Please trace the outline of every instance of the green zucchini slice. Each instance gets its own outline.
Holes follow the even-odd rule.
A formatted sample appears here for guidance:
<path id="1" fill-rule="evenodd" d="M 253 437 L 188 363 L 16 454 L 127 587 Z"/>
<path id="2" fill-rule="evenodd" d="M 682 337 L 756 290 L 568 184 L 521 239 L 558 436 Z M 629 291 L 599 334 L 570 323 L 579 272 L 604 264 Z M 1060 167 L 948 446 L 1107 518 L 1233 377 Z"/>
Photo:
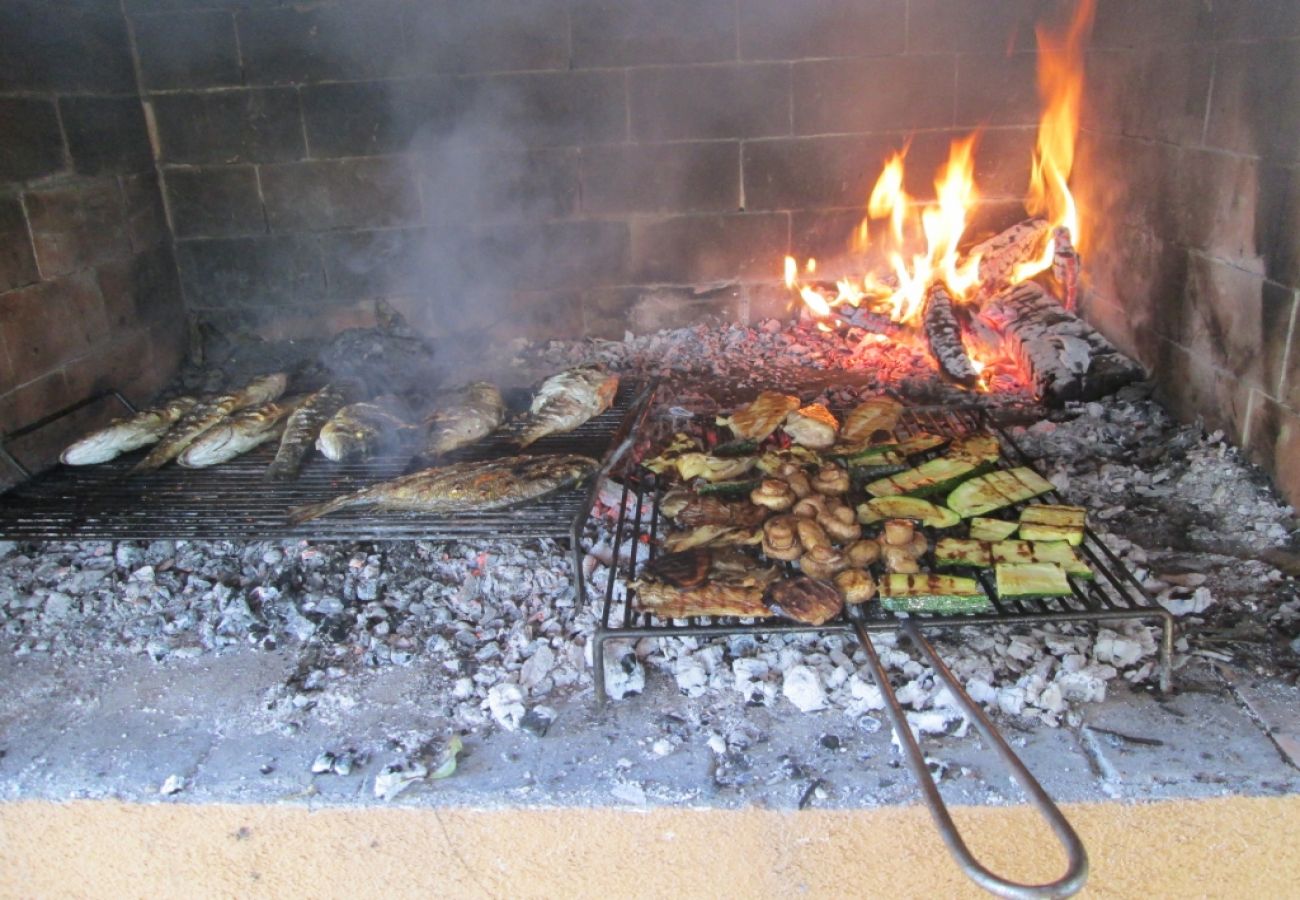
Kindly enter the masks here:
<path id="1" fill-rule="evenodd" d="M 1004 520 L 981 517 L 975 517 L 970 520 L 969 536 L 973 539 L 984 541 L 998 541 L 1010 538 L 1016 531 L 1020 527 L 1018 523 Z"/>
<path id="2" fill-rule="evenodd" d="M 967 566 L 978 568 L 990 568 L 993 564 L 991 549 L 988 542 L 977 540 L 945 537 L 936 543 L 933 551 L 936 564 L 942 567 Z"/>
<path id="3" fill-rule="evenodd" d="M 897 612 L 963 613 L 983 612 L 992 610 L 992 604 L 977 581 L 972 578 L 945 575 L 892 573 L 886 576 L 880 587 L 879 599 L 884 609 Z"/>
<path id="4" fill-rule="evenodd" d="M 858 521 L 863 524 L 872 524 L 893 518 L 914 520 L 925 526 L 940 529 L 952 527 L 960 523 L 960 518 L 949 509 L 935 505 L 929 501 L 912 497 L 878 497 L 857 506 Z"/>
<path id="5" fill-rule="evenodd" d="M 994 567 L 998 594 L 1002 597 L 1067 596 L 1072 593 L 1065 571 L 1059 566 L 1053 563 L 1025 563 L 1020 564 L 999 564 Z"/>
<path id="6" fill-rule="evenodd" d="M 1053 485 L 1028 467 L 1019 467 L 1011 469 L 994 471 L 975 477 L 958 485 L 948 495 L 947 506 L 963 518 L 970 518 L 1023 501 L 1053 490 Z"/>
<path id="7" fill-rule="evenodd" d="M 696 488 L 697 493 L 702 496 L 715 496 L 725 498 L 747 498 L 752 491 L 759 486 L 762 480 L 754 479 L 723 481 L 699 484 Z"/>
<path id="8" fill-rule="evenodd" d="M 1076 546 L 1082 544 L 1084 538 L 1086 523 L 1086 510 L 1082 507 L 1058 505 L 1029 505 L 1021 512 L 1019 529 L 1020 537 L 1026 540 L 1043 541 L 1064 541 Z"/>
<path id="9" fill-rule="evenodd" d="M 912 469 L 874 481 L 866 485 L 866 491 L 874 497 L 897 496 L 923 496 L 945 493 L 969 478 L 987 469 L 992 463 L 983 463 L 962 459 L 954 459 L 944 456 L 926 462 Z"/>

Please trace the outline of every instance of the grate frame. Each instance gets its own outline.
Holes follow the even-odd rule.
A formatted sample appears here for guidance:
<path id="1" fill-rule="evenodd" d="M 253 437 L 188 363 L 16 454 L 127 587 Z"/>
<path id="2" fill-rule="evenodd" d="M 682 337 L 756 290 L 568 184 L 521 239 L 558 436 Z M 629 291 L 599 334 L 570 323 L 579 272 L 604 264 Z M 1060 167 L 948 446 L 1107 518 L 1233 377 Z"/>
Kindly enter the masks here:
<path id="1" fill-rule="evenodd" d="M 721 637 L 743 634 L 829 633 L 860 630 L 877 633 L 893 632 L 910 623 L 918 629 L 1069 622 L 1103 622 L 1130 619 L 1157 619 L 1161 625 L 1160 678 L 1162 691 L 1170 689 L 1174 624 L 1173 615 L 1159 606 L 1124 564 L 1089 526 L 1079 551 L 1096 573 L 1093 580 L 1070 577 L 1072 595 L 1059 598 L 1000 598 L 994 588 L 993 571 L 958 567 L 951 572 L 978 578 L 993 604 L 993 611 L 974 614 L 909 614 L 886 611 L 876 603 L 867 608 L 848 607 L 834 618 L 818 626 L 778 618 L 747 621 L 733 617 L 699 617 L 666 620 L 633 609 L 633 582 L 642 565 L 658 554 L 660 484 L 648 469 L 625 473 L 620 510 L 613 543 L 615 565 L 601 597 L 594 636 L 593 659 L 597 698 L 606 700 L 604 659 L 606 641 L 674 636 Z M 982 407 L 929 407 L 908 407 L 901 420 L 898 435 L 903 438 L 924 430 L 952 438 L 982 430 L 998 436 L 1004 466 L 1026 466 L 1039 471 L 998 420 Z M 1054 490 L 1034 500 L 1062 503 L 1062 497 Z M 579 600 L 589 602 L 585 583 L 579 581 Z M 618 600 L 614 592 L 621 585 L 626 599 Z M 926 528 L 932 546 L 938 532 Z M 1023 503 L 1006 508 L 1018 512 Z"/>
<path id="2" fill-rule="evenodd" d="M 82 467 L 57 465 L 0 495 L 0 539 L 20 541 L 162 539 L 213 540 L 307 539 L 316 541 L 445 540 L 485 537 L 517 539 L 550 538 L 570 543 L 586 521 L 599 479 L 626 449 L 626 436 L 644 413 L 651 391 L 636 380 L 624 377 L 610 409 L 567 434 L 548 436 L 521 452 L 515 443 L 519 426 L 511 421 L 483 441 L 447 455 L 444 461 L 484 460 L 517 454 L 578 453 L 603 461 L 595 479 L 515 508 L 444 515 L 347 510 L 298 525 L 286 522 L 291 507 L 319 502 L 402 474 L 410 469 L 411 455 L 380 456 L 362 463 L 332 463 L 313 452 L 304 463 L 299 478 L 291 482 L 268 482 L 263 476 L 277 449 L 274 440 L 227 463 L 204 469 L 185 469 L 172 464 L 151 474 L 127 475 L 145 449 L 102 465 Z"/>

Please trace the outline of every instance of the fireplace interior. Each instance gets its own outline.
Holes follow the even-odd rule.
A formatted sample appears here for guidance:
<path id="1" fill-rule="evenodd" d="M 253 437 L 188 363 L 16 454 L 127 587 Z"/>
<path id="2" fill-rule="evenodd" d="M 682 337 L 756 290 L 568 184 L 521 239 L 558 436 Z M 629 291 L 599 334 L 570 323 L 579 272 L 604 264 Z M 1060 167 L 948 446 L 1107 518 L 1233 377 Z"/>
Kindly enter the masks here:
<path id="1" fill-rule="evenodd" d="M 929 770 L 961 802 L 1004 802 L 983 775 L 994 741 L 973 749 L 934 664 L 903 639 L 839 635 L 635 628 L 636 547 L 655 544 L 661 498 L 629 474 L 683 431 L 713 450 L 714 421 L 764 389 L 788 390 L 842 414 L 870 396 L 982 416 L 1047 477 L 1058 501 L 1089 507 L 1090 551 L 1118 593 L 1091 595 L 1101 630 L 1031 615 L 946 630 L 936 644 L 967 693 L 1017 730 L 1019 747 L 1053 795 L 1071 801 L 1295 792 L 1300 737 L 1290 717 L 1300 656 L 1295 505 L 1300 495 L 1300 6 L 1290 0 L 692 0 L 67 0 L 7 0 L 0 16 L 0 487 L 41 485 L 58 510 L 0 497 L 1 708 L 4 796 L 79 797 L 96 748 L 115 761 L 156 753 L 159 763 L 124 765 L 91 796 L 267 800 L 297 788 L 278 760 L 310 770 L 314 792 L 444 804 L 498 802 L 843 806 L 906 801 L 912 788 L 888 772 L 890 708 L 868 672 L 894 679 L 910 728 L 955 756 Z M 263 483 L 265 456 L 134 483 L 121 470 L 60 467 L 59 451 L 130 406 L 232 390 L 267 372 L 311 373 L 356 353 L 380 360 L 409 391 L 485 378 L 500 383 L 514 413 L 540 378 L 593 362 L 623 376 L 613 409 L 554 447 L 607 462 L 585 494 L 539 507 L 534 519 L 337 517 L 289 527 L 280 510 L 331 498 L 345 479 L 400 475 L 410 454 L 384 468 L 314 469 L 288 489 Z M 185 691 L 221 670 L 237 682 L 175 728 L 176 750 L 149 751 L 127 693 L 118 699 L 131 726 L 26 714 L 40 677 L 76 696 L 111 674 Z M 263 742 L 224 746 L 226 762 L 205 770 L 189 743 L 234 721 Z M 402 673 L 427 671 L 428 710 L 400 694 Z"/>

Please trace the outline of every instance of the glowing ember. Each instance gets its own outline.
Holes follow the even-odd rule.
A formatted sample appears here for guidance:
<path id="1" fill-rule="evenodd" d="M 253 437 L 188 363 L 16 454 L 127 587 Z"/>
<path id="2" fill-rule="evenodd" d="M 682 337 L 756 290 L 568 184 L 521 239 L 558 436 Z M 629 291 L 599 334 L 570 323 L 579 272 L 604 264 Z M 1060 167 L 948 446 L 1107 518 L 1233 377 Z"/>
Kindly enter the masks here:
<path id="1" fill-rule="evenodd" d="M 1063 226 L 1068 229 L 1078 250 L 1080 235 L 1078 212 L 1067 182 L 1072 170 L 1084 79 L 1084 50 L 1094 20 L 1095 0 L 1080 0 L 1070 25 L 1063 36 L 1053 34 L 1041 26 L 1036 30 L 1038 45 L 1038 88 L 1044 107 L 1039 127 L 1029 193 L 1024 204 L 1028 212 L 1046 218 L 1052 227 Z M 1041 257 L 1016 268 L 1010 280 L 1019 283 L 1047 269 L 1052 263 L 1055 242 L 1049 237 Z"/>

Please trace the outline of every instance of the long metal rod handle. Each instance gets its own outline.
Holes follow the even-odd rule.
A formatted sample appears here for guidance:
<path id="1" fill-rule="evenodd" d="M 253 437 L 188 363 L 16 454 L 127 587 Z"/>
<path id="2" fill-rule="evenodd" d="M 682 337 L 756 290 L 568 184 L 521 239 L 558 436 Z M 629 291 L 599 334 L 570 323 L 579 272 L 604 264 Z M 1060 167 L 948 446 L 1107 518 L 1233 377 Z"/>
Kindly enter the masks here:
<path id="1" fill-rule="evenodd" d="M 1050 826 L 1065 850 L 1068 860 L 1067 872 L 1057 880 L 1042 885 L 1027 885 L 1000 877 L 981 864 L 968 849 L 930 773 L 921 749 L 908 724 L 905 713 L 889 683 L 887 673 L 862 623 L 854 621 L 854 627 L 886 704 L 886 710 L 908 765 L 921 790 L 941 837 L 960 867 L 976 884 L 995 895 L 1011 898 L 1068 897 L 1078 892 L 1086 881 L 1088 873 L 1087 853 L 1077 834 L 1056 805 L 1002 737 L 990 719 L 967 693 L 913 622 L 903 623 L 902 632 L 920 649 L 970 718 L 974 720 L 987 741 L 995 748 L 1015 779 Z"/>

